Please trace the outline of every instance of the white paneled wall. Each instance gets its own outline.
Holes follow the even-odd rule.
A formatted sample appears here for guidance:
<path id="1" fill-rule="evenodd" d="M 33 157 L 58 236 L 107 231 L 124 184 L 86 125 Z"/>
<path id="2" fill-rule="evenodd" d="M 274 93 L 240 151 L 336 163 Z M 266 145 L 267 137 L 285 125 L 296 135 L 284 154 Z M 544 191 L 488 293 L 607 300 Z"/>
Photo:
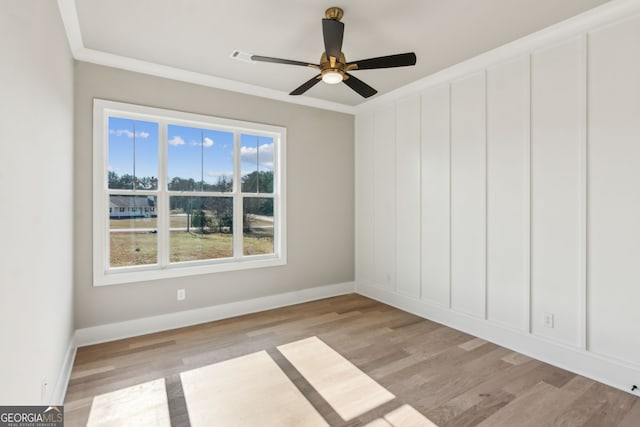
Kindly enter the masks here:
<path id="1" fill-rule="evenodd" d="M 538 335 L 556 339 L 568 344 L 579 345 L 583 342 L 584 314 L 581 307 L 584 303 L 585 281 L 585 217 L 584 195 L 586 142 L 585 138 L 586 108 L 586 75 L 584 38 L 575 38 L 571 40 L 534 52 L 532 56 L 532 177 L 531 279 L 532 285 L 532 332 Z M 554 314 L 554 328 L 544 327 L 544 313 Z"/>
<path id="2" fill-rule="evenodd" d="M 636 14 L 604 12 L 601 19 L 595 14 L 562 37 L 558 27 L 532 41 L 523 41 L 521 50 L 509 45 L 510 58 L 489 53 L 486 60 L 474 59 L 475 70 L 467 63 L 438 74 L 409 96 L 373 102 L 357 109 L 357 279 L 360 292 L 464 330 L 627 390 L 640 382 L 640 118 L 640 1 L 616 2 L 610 7 L 635 7 Z"/>
<path id="3" fill-rule="evenodd" d="M 451 96 L 451 116 L 450 120 L 451 134 L 451 181 L 451 305 L 454 310 L 485 318 L 486 254 L 486 105 L 485 72 L 480 72 L 452 83 Z"/>
<path id="4" fill-rule="evenodd" d="M 396 108 L 396 195 L 396 225 L 397 236 L 396 245 L 396 287 L 398 292 L 410 296 L 419 298 L 421 294 L 420 275 L 421 250 L 420 237 L 421 212 L 420 197 L 420 126 L 420 99 L 417 95 L 398 102 Z"/>
<path id="5" fill-rule="evenodd" d="M 395 267 L 396 217 L 395 130 L 395 104 L 376 111 L 374 118 L 374 178 L 373 182 L 374 196 L 374 208 L 372 213 L 374 220 L 374 272 L 375 286 L 395 289 Z M 368 215 L 364 211 L 362 215 Z"/>
<path id="6" fill-rule="evenodd" d="M 422 95 L 421 125 L 421 232 L 421 274 L 422 300 L 450 308 L 450 86 L 446 84 L 430 89 Z"/>
<path id="7" fill-rule="evenodd" d="M 589 340 L 591 349 L 602 354 L 637 363 L 640 359 L 640 18 L 636 17 L 589 34 L 589 125 L 588 129 L 589 151 L 589 230 Z"/>
<path id="8" fill-rule="evenodd" d="M 530 99 L 529 58 L 525 57 L 489 68 L 487 72 L 487 155 L 486 159 L 487 177 L 487 315 L 488 319 L 522 330 L 529 330 L 529 273 L 530 173 L 529 169 L 530 139 Z"/>

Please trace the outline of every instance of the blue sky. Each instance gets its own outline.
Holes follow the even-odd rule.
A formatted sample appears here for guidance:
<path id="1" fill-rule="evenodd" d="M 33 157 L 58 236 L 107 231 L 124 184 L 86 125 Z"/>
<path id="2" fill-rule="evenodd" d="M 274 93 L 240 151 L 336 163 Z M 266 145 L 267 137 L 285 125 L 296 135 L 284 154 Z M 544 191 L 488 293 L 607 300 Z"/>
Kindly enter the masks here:
<path id="1" fill-rule="evenodd" d="M 113 117 L 109 117 L 109 170 L 115 172 L 121 176 L 125 174 L 133 175 L 133 140 L 134 121 L 129 119 L 124 119 Z M 135 168 L 137 177 L 157 177 L 158 147 L 158 124 L 154 123 L 136 120 L 135 123 L 135 129 L 136 163 Z"/>
<path id="2" fill-rule="evenodd" d="M 203 177 L 205 182 L 215 184 L 220 176 L 233 177 L 233 133 L 173 125 L 168 125 L 168 177 L 170 181 L 173 177 L 191 178 L 199 182 Z M 136 159 L 135 169 L 137 177 L 158 176 L 157 168 L 158 154 L 158 124 L 144 121 L 109 117 L 109 170 L 115 172 L 119 175 L 133 174 L 133 138 L 135 124 Z M 273 139 L 269 137 L 242 134 L 240 138 L 240 154 L 242 175 L 248 174 L 258 169 L 262 171 L 273 170 Z"/>
<path id="3" fill-rule="evenodd" d="M 217 183 L 219 177 L 224 176 L 232 179 L 233 173 L 233 133 L 172 125 L 168 125 L 168 177 L 170 181 L 173 177 L 192 178 L 197 181 L 203 180 L 211 185 Z"/>

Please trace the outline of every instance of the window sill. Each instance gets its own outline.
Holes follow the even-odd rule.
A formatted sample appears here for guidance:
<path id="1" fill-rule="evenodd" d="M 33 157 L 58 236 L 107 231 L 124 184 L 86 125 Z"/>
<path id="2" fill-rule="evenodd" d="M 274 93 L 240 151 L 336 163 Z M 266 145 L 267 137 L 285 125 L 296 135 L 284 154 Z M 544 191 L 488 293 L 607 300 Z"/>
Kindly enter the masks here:
<path id="1" fill-rule="evenodd" d="M 253 269 L 260 268 L 282 266 L 287 264 L 285 257 L 280 257 L 273 255 L 268 256 L 258 256 L 254 259 L 245 260 L 240 262 L 234 259 L 226 261 L 221 261 L 213 264 L 187 265 L 183 264 L 168 267 L 163 269 L 159 269 L 155 266 L 151 266 L 147 269 L 142 268 L 129 270 L 127 269 L 104 272 L 95 268 L 93 286 L 95 287 L 157 280 L 218 273 Z"/>

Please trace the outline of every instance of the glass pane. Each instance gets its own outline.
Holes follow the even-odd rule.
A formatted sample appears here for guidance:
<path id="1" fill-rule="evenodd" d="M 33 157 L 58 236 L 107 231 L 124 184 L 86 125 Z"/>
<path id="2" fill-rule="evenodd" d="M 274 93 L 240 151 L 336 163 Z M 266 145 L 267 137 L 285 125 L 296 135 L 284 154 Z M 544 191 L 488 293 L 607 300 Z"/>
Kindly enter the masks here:
<path id="1" fill-rule="evenodd" d="M 201 132 L 199 129 L 174 125 L 168 125 L 168 189 L 174 191 L 188 191 L 201 190 L 202 170 L 201 155 L 202 148 L 196 145 L 196 141 L 201 141 Z"/>
<path id="2" fill-rule="evenodd" d="M 273 193 L 274 144 L 273 138 L 261 136 L 243 134 L 240 139 L 241 145 L 241 162 L 242 184 L 242 192 L 251 193 Z"/>
<path id="3" fill-rule="evenodd" d="M 169 191 L 219 191 L 228 192 L 232 191 L 233 179 L 233 133 L 172 125 L 168 125 L 168 165 Z"/>
<path id="4" fill-rule="evenodd" d="M 157 197 L 151 196 L 109 195 L 110 239 L 110 266 L 115 267 L 157 264 Z"/>
<path id="5" fill-rule="evenodd" d="M 205 197 L 171 196 L 170 201 L 170 261 L 174 262 L 226 258 L 233 256 L 233 199 L 229 197 Z"/>
<path id="6" fill-rule="evenodd" d="M 243 255 L 249 255 L 270 254 L 274 253 L 274 210 L 272 198 L 244 198 L 243 203 Z"/>
<path id="7" fill-rule="evenodd" d="M 241 191 L 248 193 L 257 193 L 257 186 L 258 182 L 257 177 L 258 165 L 257 161 L 258 145 L 258 137 L 253 135 L 248 135 L 242 134 L 240 140 L 241 180 Z"/>
<path id="8" fill-rule="evenodd" d="M 265 137 L 260 137 L 258 143 L 258 160 L 259 180 L 258 193 L 273 193 L 274 162 L 274 145 L 273 138 Z"/>
<path id="9" fill-rule="evenodd" d="M 205 191 L 210 191 L 229 192 L 233 191 L 233 178 L 234 162 L 233 158 L 234 144 L 234 133 L 209 130 L 203 130 L 203 168 L 205 185 L 204 186 Z"/>
<path id="10" fill-rule="evenodd" d="M 109 117 L 108 166 L 108 184 L 111 189 L 134 189 L 134 183 L 136 189 L 154 190 L 158 188 L 158 123 L 112 117 Z"/>

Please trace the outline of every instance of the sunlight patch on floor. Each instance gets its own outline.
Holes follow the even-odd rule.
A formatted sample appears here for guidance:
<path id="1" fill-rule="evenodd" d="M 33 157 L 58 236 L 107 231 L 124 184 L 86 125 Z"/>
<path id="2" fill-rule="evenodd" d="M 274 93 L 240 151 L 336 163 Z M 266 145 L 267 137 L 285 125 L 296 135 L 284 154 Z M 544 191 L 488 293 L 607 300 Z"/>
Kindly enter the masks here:
<path id="1" fill-rule="evenodd" d="M 165 383 L 164 378 L 140 384 L 97 396 L 93 400 L 89 417 L 86 427 L 121 427 L 125 426 L 156 427 L 171 427 Z"/>

